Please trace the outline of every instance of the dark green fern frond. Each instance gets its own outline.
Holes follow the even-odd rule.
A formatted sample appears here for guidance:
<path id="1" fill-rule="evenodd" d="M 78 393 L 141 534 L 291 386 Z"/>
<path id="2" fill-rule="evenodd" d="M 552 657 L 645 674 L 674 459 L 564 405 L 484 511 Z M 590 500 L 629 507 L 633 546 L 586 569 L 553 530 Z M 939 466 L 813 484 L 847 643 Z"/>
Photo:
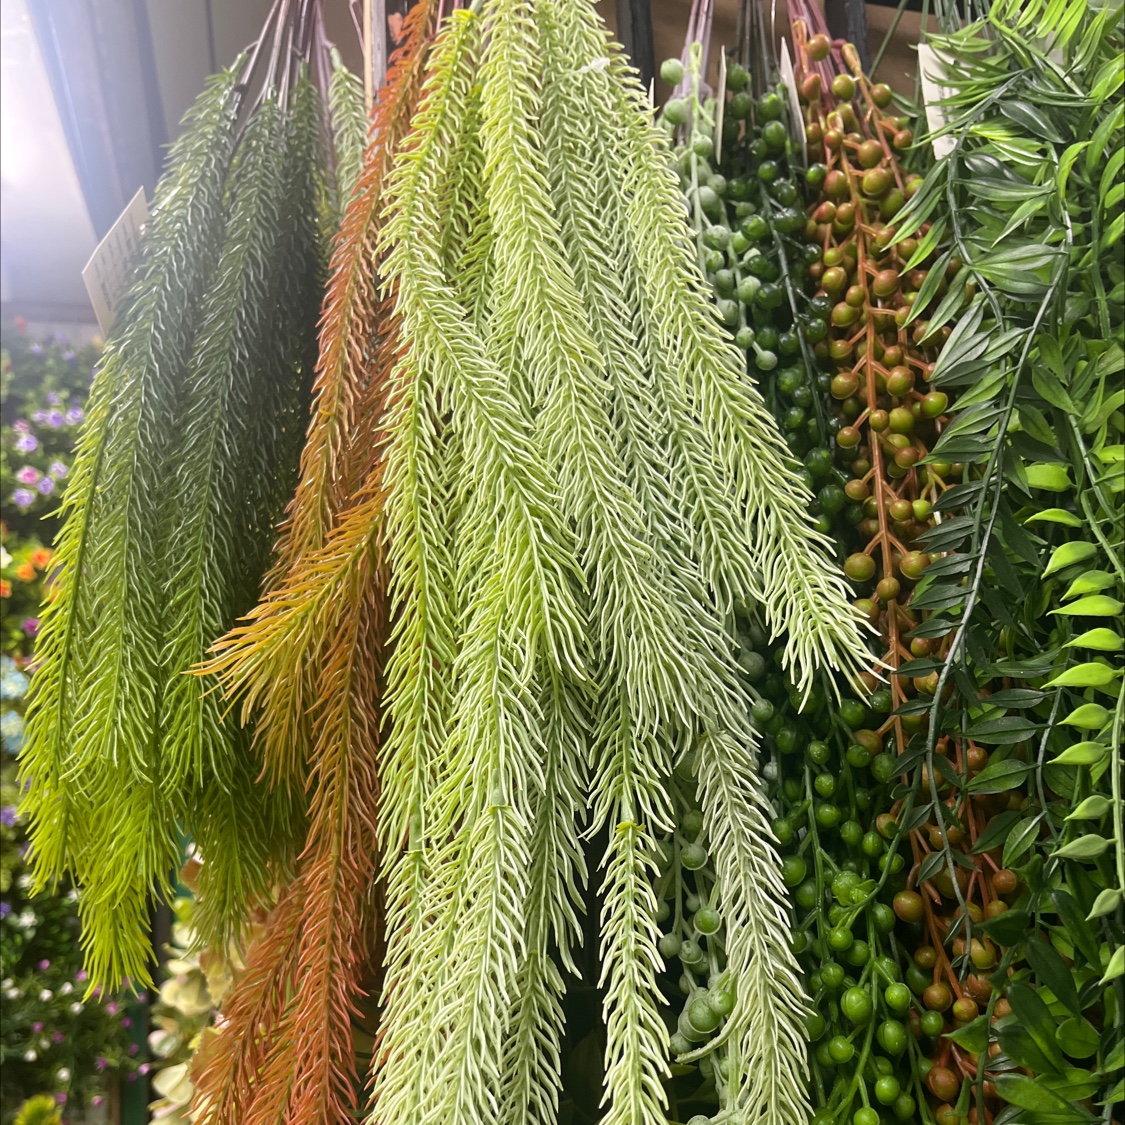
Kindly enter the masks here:
<path id="1" fill-rule="evenodd" d="M 211 80 L 188 118 L 156 195 L 136 279 L 97 375 L 65 507 L 66 521 L 58 546 L 58 595 L 45 613 L 22 774 L 30 786 L 26 796 L 37 883 L 41 887 L 69 868 L 88 875 L 84 907 L 88 945 L 103 983 L 146 979 L 147 939 L 135 929 L 122 941 L 114 897 L 121 878 L 134 879 L 129 899 L 139 902 L 152 884 L 164 885 L 173 867 L 165 850 L 144 839 L 160 774 L 156 751 L 164 602 L 159 581 L 166 572 L 161 538 L 167 523 L 167 484 L 161 468 L 176 437 L 171 412 L 191 356 L 200 297 L 223 241 L 225 180 L 234 142 L 237 66 Z M 148 811 L 135 822 L 136 831 L 116 832 L 106 801 L 139 802 Z"/>
<path id="2" fill-rule="evenodd" d="M 334 192 L 337 212 L 343 213 L 362 168 L 370 121 L 364 105 L 363 81 L 344 65 L 338 51 L 332 50 L 333 71 L 328 92 L 328 103 L 333 127 L 335 154 Z"/>

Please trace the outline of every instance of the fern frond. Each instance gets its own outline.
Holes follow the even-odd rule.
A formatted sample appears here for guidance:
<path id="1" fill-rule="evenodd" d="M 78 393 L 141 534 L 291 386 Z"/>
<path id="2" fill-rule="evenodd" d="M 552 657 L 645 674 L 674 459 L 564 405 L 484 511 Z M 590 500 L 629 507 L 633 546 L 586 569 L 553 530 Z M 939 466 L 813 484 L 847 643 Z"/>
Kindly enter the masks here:
<path id="1" fill-rule="evenodd" d="M 656 370 L 673 381 L 668 394 L 685 393 L 718 463 L 725 472 L 747 524 L 758 589 L 741 592 L 743 601 L 760 600 L 774 635 L 787 634 L 783 661 L 803 693 L 808 691 L 817 667 L 838 668 L 853 680 L 871 661 L 859 637 L 858 617 L 848 601 L 846 584 L 827 554 L 829 542 L 813 528 L 807 514 L 808 492 L 797 476 L 777 426 L 753 384 L 747 379 L 741 354 L 726 338 L 704 290 L 674 176 L 662 151 L 663 142 L 649 120 L 644 92 L 629 71 L 619 66 L 615 90 L 620 124 L 615 144 L 624 155 L 628 202 L 627 216 L 654 343 L 668 359 Z"/>
<path id="2" fill-rule="evenodd" d="M 304 885 L 296 880 L 285 889 L 264 924 L 262 931 L 246 952 L 246 965 L 224 1002 L 222 1018 L 217 1028 L 204 1036 L 192 1062 L 193 1110 L 200 1125 L 243 1125 L 257 1091 L 297 981 L 297 957 L 304 906 Z"/>
<path id="3" fill-rule="evenodd" d="M 341 215 L 346 211 L 353 189 L 363 167 L 368 134 L 369 120 L 364 104 L 363 80 L 344 65 L 338 51 L 334 48 L 332 52 L 333 71 L 329 86 L 328 101 L 332 123 L 335 154 L 335 196 L 337 212 Z"/>
<path id="4" fill-rule="evenodd" d="M 352 1024 L 362 972 L 375 951 L 375 921 L 369 900 L 377 865 L 377 806 L 379 790 L 376 765 L 378 743 L 381 649 L 386 629 L 384 601 L 385 577 L 380 559 L 372 551 L 366 567 L 357 570 L 348 609 L 325 654 L 318 681 L 319 694 L 324 703 L 316 719 L 310 784 L 313 794 L 308 844 L 302 857 L 302 878 L 306 888 L 299 965 L 299 986 L 293 1013 L 295 1041 L 290 1060 L 294 1078 L 288 1119 L 308 1125 L 331 1125 L 354 1114 L 357 1087 Z"/>
<path id="5" fill-rule="evenodd" d="M 160 545 L 168 508 L 162 466 L 176 436 L 169 411 L 190 358 L 199 301 L 224 236 L 223 187 L 234 142 L 237 66 L 211 80 L 188 116 L 158 190 L 135 281 L 97 376 L 64 509 L 67 518 L 58 545 L 57 597 L 45 612 L 21 773 L 30 786 L 26 796 L 37 885 L 41 888 L 72 866 L 87 887 L 85 913 L 88 947 L 97 966 L 96 982 L 116 986 L 124 976 L 146 981 L 147 942 L 139 931 L 121 945 L 122 920 L 114 917 L 116 889 L 132 903 L 130 922 L 136 921 L 150 884 L 166 885 L 176 857 L 133 831 L 106 833 L 111 820 L 97 803 L 109 797 L 123 807 L 148 801 L 150 808 L 135 824 L 151 826 L 161 769 L 155 754 L 164 604 L 159 592 L 166 559 Z M 76 806 L 84 805 L 81 839 L 76 834 Z M 119 886 L 123 870 L 132 882 L 130 890 Z"/>
<path id="6" fill-rule="evenodd" d="M 737 1111 L 736 1120 L 761 1125 L 797 1125 L 808 1120 L 812 1110 L 808 1102 L 805 1022 L 809 1009 L 792 951 L 779 858 L 773 846 L 768 804 L 755 770 L 756 749 L 728 736 L 706 736 L 699 740 L 696 753 L 696 770 L 706 830 L 714 851 L 718 889 L 726 920 L 727 969 L 735 986 L 735 1006 L 722 1033 L 728 1045 L 729 1105 Z"/>

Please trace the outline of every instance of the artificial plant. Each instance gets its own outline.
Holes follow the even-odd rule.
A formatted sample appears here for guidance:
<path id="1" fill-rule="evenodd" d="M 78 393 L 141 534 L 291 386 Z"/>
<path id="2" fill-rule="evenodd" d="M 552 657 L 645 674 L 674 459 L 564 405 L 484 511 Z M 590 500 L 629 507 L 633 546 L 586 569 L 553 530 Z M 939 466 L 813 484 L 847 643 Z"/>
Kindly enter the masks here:
<path id="1" fill-rule="evenodd" d="M 82 888 L 83 938 L 92 984 L 149 979 L 148 896 L 167 892 L 179 858 L 180 829 L 188 828 L 206 857 L 199 923 L 207 937 L 222 944 L 236 931 L 249 904 L 265 899 L 300 837 L 303 801 L 299 788 L 257 786 L 251 730 L 226 721 L 221 697 L 198 678 L 183 675 L 256 598 L 278 520 L 293 482 L 315 352 L 315 325 L 322 287 L 323 199 L 330 152 L 321 92 L 330 67 L 317 4 L 277 4 L 253 52 L 210 80 L 186 121 L 156 193 L 138 264 L 95 379 L 64 508 L 66 521 L 58 542 L 54 600 L 46 607 L 21 770 L 38 888 L 71 873 Z"/>
<path id="2" fill-rule="evenodd" d="M 551 1120 L 558 1100 L 561 1004 L 586 874 L 582 831 L 606 828 L 601 949 L 605 992 L 607 1121 L 663 1122 L 668 1042 L 656 980 L 655 834 L 670 823 L 669 773 L 678 759 L 697 777 L 716 858 L 734 1002 L 723 1035 L 731 1045 L 733 1103 L 742 1113 L 799 1114 L 804 1004 L 792 970 L 776 863 L 755 771 L 755 742 L 730 633 L 734 608 L 762 614 L 803 692 L 822 665 L 854 674 L 867 659 L 841 584 L 803 510 L 808 500 L 775 427 L 706 304 L 672 180 L 639 87 L 586 4 L 498 1 L 451 15 L 430 58 L 422 103 L 391 178 L 385 272 L 405 340 L 386 389 L 386 463 L 371 462 L 357 502 L 334 519 L 327 490 L 311 492 L 312 551 L 225 644 L 216 668 L 260 710 L 264 738 L 285 749 L 311 709 L 326 752 L 347 753 L 352 703 L 323 689 L 365 662 L 343 627 L 377 591 L 379 552 L 389 551 L 394 629 L 386 674 L 389 735 L 379 754 L 388 955 L 371 1119 L 378 1122 L 475 1121 L 486 1115 Z M 338 463 L 360 465 L 380 450 L 353 442 L 328 413 L 322 444 L 339 441 Z M 378 342 L 360 316 L 337 329 L 357 349 Z M 299 653 L 298 675 L 275 676 Z M 287 958 L 281 927 L 273 965 Z"/>

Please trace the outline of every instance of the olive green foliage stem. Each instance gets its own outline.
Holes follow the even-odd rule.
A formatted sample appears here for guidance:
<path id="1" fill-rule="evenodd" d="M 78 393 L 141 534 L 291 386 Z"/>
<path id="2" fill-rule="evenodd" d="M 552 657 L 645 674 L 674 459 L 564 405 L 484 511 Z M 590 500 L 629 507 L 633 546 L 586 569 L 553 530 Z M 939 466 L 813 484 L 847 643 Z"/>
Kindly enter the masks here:
<path id="1" fill-rule="evenodd" d="M 163 601 L 156 593 L 166 563 L 158 546 L 166 520 L 166 485 L 157 467 L 176 437 L 160 404 L 174 399 L 190 358 L 199 299 L 222 239 L 225 216 L 223 186 L 234 142 L 236 67 L 210 80 L 171 153 L 169 169 L 158 190 L 135 283 L 97 375 L 65 505 L 66 523 L 58 544 L 57 594 L 44 613 L 26 749 L 21 762 L 37 885 L 43 888 L 71 867 L 85 886 L 82 908 L 92 979 L 109 983 L 147 977 L 146 894 L 151 882 L 165 886 L 177 853 L 176 841 L 155 828 L 170 815 L 155 754 Z"/>
<path id="2" fill-rule="evenodd" d="M 263 902 L 302 831 L 303 794 L 259 786 L 251 731 L 229 720 L 213 683 L 187 674 L 216 638 L 253 604 L 293 476 L 307 408 L 323 267 L 318 216 L 323 200 L 324 116 L 318 93 L 304 77 L 289 92 L 287 107 L 266 95 L 236 135 L 234 71 L 211 81 L 191 115 L 158 191 L 141 265 L 99 380 L 60 549 L 65 563 L 57 600 L 48 611 L 40 700 L 25 767 L 44 881 L 69 868 L 78 877 L 89 968 L 94 985 L 146 980 L 149 895 L 168 892 L 183 829 L 190 832 L 205 858 L 197 925 L 203 940 L 224 944 L 237 933 L 249 906 Z M 46 798 L 57 776 L 73 814 L 60 818 Z"/>
<path id="3" fill-rule="evenodd" d="M 328 91 L 328 102 L 333 128 L 335 156 L 335 174 L 334 179 L 335 211 L 343 213 L 362 166 L 369 128 L 369 118 L 364 105 L 363 81 L 344 66 L 337 51 L 333 50 L 334 68 Z"/>

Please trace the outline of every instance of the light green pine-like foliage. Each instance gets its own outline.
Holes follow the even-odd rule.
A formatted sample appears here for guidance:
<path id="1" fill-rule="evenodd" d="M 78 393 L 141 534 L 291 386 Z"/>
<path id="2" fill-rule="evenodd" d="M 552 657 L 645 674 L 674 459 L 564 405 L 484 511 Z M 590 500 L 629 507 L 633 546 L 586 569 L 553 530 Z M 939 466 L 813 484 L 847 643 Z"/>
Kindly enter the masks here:
<path id="1" fill-rule="evenodd" d="M 181 832 L 190 833 L 205 857 L 200 923 L 207 939 L 223 942 L 234 935 L 248 905 L 265 898 L 302 828 L 303 795 L 259 786 L 250 732 L 224 718 L 224 703 L 211 684 L 188 673 L 222 632 L 253 604 L 293 478 L 305 423 L 323 267 L 318 215 L 323 194 L 323 108 L 307 78 L 290 90 L 284 106 L 270 93 L 240 122 L 240 62 L 211 81 L 186 121 L 157 192 L 136 275 L 95 380 L 59 545 L 57 595 L 45 613 L 23 760 L 36 878 L 41 887 L 69 871 L 78 883 L 91 985 L 147 980 L 149 896 L 168 892 L 179 858 Z"/>
<path id="2" fill-rule="evenodd" d="M 787 665 L 803 689 L 826 667 L 851 676 L 868 661 L 844 587 L 805 513 L 808 500 L 780 436 L 705 296 L 678 194 L 642 91 L 587 0 L 488 0 L 449 18 L 434 49 L 424 99 L 393 179 L 385 240 L 406 343 L 390 392 L 386 514 L 397 625 L 387 679 L 391 727 L 383 753 L 382 831 L 387 891 L 387 988 L 371 1120 L 378 1125 L 551 1123 L 557 1114 L 563 996 L 586 878 L 581 833 L 609 832 L 601 867 L 601 958 L 607 1034 L 605 1120 L 612 1125 L 664 1125 L 669 1041 L 656 980 L 662 968 L 653 884 L 658 835 L 671 828 L 670 771 L 686 756 L 694 765 L 716 864 L 736 1005 L 721 1032 L 732 1064 L 727 1109 L 731 1122 L 803 1122 L 804 1000 L 789 947 L 784 897 L 756 766 L 757 743 L 734 654 L 733 609 L 753 609 L 788 640 Z"/>

